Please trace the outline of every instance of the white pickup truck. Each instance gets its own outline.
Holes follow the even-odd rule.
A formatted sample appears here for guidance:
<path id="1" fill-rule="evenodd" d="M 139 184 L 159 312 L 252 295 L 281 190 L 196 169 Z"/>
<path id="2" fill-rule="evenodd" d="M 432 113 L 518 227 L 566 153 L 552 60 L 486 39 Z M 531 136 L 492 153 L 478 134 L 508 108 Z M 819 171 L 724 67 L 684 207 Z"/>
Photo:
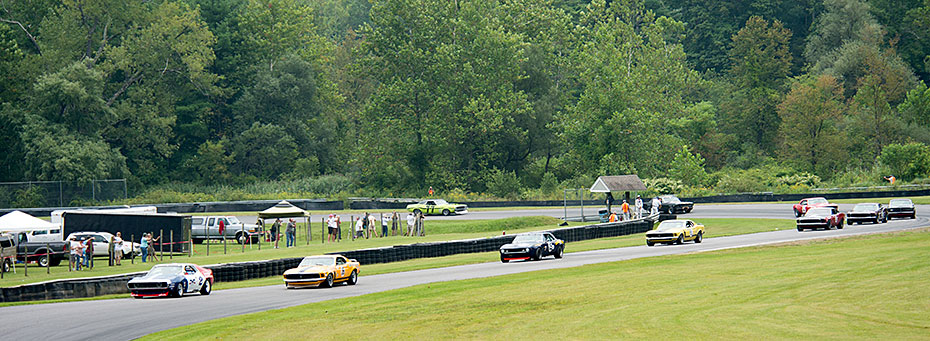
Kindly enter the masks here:
<path id="1" fill-rule="evenodd" d="M 199 244 L 208 239 L 234 239 L 240 244 L 248 242 L 250 237 L 252 243 L 258 243 L 260 236 L 265 232 L 259 230 L 257 225 L 244 223 L 234 216 L 196 216 L 192 218 L 191 232 L 191 236 L 194 243 Z M 219 221 L 223 221 L 225 231 L 221 235 L 219 229 Z"/>

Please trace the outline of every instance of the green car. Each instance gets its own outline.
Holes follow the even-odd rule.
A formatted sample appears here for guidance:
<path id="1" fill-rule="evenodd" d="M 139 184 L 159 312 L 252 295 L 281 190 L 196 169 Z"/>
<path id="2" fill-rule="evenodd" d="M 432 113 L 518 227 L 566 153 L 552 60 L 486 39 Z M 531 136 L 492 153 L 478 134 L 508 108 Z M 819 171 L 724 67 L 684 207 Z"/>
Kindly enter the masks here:
<path id="1" fill-rule="evenodd" d="M 441 199 L 430 199 L 421 201 L 415 204 L 411 204 L 406 207 L 409 212 L 422 213 L 426 215 L 437 215 L 439 214 L 447 216 L 454 214 L 463 214 L 468 212 L 466 204 L 451 204 Z"/>

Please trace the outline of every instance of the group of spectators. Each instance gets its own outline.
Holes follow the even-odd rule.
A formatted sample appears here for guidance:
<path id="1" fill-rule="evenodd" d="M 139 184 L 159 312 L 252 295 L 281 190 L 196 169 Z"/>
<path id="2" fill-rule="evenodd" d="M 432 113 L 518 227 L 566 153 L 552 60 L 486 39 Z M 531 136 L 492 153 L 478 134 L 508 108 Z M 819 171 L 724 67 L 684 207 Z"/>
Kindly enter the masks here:
<path id="1" fill-rule="evenodd" d="M 644 211 L 644 205 L 641 197 L 638 194 L 634 202 L 634 206 L 630 206 L 627 200 L 623 200 L 620 206 L 620 214 L 611 210 L 608 213 L 608 221 L 613 222 L 634 219 L 638 219 L 642 218 Z M 658 214 L 659 207 L 661 206 L 661 201 L 658 197 L 654 197 L 651 201 L 651 210 L 650 214 Z M 608 197 L 608 208 L 613 198 L 612 197 Z"/>
<path id="2" fill-rule="evenodd" d="M 284 234 L 286 239 L 286 247 L 288 248 L 296 246 L 296 230 L 297 232 L 296 222 L 293 218 L 289 218 L 284 230 Z M 270 235 L 268 241 L 275 242 L 274 248 L 278 249 L 278 245 L 277 241 L 280 236 L 282 222 L 280 218 L 277 218 L 270 228 Z M 260 228 L 263 224 L 262 218 L 258 220 Z"/>
<path id="3" fill-rule="evenodd" d="M 404 236 L 425 236 L 424 224 L 425 216 L 421 213 L 417 214 L 409 213 L 406 217 L 406 231 L 401 227 L 402 221 L 397 211 L 391 213 L 370 214 L 368 211 L 362 217 L 356 218 L 355 227 L 355 238 L 387 237 L 389 233 L 388 227 L 390 226 L 390 236 L 396 236 L 400 234 Z M 379 232 L 377 226 L 381 227 Z"/>
<path id="4" fill-rule="evenodd" d="M 92 269 L 94 266 L 94 236 L 86 236 L 79 239 L 78 236 L 71 236 L 68 246 L 69 248 L 69 265 L 72 271 L 80 271 L 83 269 Z M 120 232 L 115 233 L 117 234 L 111 236 L 108 242 L 107 253 L 109 266 L 120 266 L 123 256 L 126 241 L 124 241 Z M 154 261 L 159 261 L 162 259 L 156 254 L 154 245 L 161 237 L 155 237 L 150 233 L 144 233 L 140 241 L 140 245 L 142 260 L 143 264 L 150 258 Z M 133 247 L 129 247 L 130 252 L 134 252 Z"/>

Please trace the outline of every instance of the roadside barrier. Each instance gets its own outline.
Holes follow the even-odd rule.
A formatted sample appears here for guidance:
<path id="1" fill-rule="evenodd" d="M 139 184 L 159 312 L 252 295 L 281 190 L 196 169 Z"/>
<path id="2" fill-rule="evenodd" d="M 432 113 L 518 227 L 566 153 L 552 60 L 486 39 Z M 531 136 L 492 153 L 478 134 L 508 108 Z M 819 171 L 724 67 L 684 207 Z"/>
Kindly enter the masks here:
<path id="1" fill-rule="evenodd" d="M 493 237 L 452 241 L 409 244 L 331 253 L 344 255 L 348 258 L 358 260 L 362 265 L 394 262 L 420 258 L 439 257 L 458 254 L 497 251 L 503 245 L 512 241 L 515 235 L 505 235 Z M 4 288 L 0 288 L 0 302 L 7 302 L 86 297 L 129 292 L 126 284 L 130 279 L 146 273 L 142 272 L 133 274 L 92 278 L 59 280 Z M 213 271 L 215 282 L 237 281 L 274 276 L 280 276 L 285 270 L 296 267 L 302 259 L 302 257 L 211 265 L 205 266 Z M 567 249 L 571 249 L 571 242 L 641 233 L 652 229 L 655 220 L 643 219 L 611 223 L 606 223 L 549 230 L 555 236 L 567 242 Z"/>

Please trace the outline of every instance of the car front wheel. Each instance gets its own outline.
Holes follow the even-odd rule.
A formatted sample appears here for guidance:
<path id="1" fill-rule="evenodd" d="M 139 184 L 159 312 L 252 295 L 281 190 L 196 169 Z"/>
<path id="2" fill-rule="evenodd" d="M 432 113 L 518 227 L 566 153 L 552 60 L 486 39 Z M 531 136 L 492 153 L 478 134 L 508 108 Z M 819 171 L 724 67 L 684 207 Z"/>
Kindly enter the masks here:
<path id="1" fill-rule="evenodd" d="M 176 297 L 182 297 L 184 293 L 186 290 L 182 284 L 179 284 L 175 287 L 175 291 L 173 292 L 173 296 Z"/>
<path id="2" fill-rule="evenodd" d="M 648 241 L 647 239 L 646 244 L 646 245 L 652 247 L 650 246 L 654 246 L 654 243 L 652 241 Z"/>
<path id="3" fill-rule="evenodd" d="M 412 212 L 417 215 L 418 215 L 422 213 L 423 212 L 419 209 L 416 209 Z"/>
<path id="4" fill-rule="evenodd" d="M 503 263 L 507 263 L 510 261 L 508 260 L 502 255 L 500 257 L 501 262 Z"/>
<path id="5" fill-rule="evenodd" d="M 542 250 L 541 248 L 537 248 L 532 258 L 532 260 L 537 261 L 541 259 L 542 255 Z"/>
<path id="6" fill-rule="evenodd" d="M 320 285 L 327 288 L 332 287 L 333 283 L 333 276 L 332 274 L 328 274 L 325 281 Z"/>
<path id="7" fill-rule="evenodd" d="M 347 280 L 347 284 L 350 285 L 355 285 L 357 282 L 357 271 L 353 270 L 353 271 L 350 275 L 349 279 Z"/>
<path id="8" fill-rule="evenodd" d="M 683 244 L 684 240 L 683 234 L 680 234 L 676 242 L 676 244 Z"/>
<path id="9" fill-rule="evenodd" d="M 698 233 L 694 240 L 694 243 L 701 243 L 703 239 L 703 233 L 702 231 Z"/>
<path id="10" fill-rule="evenodd" d="M 558 259 L 562 258 L 563 251 L 564 247 L 559 247 L 556 251 L 554 255 L 555 258 Z"/>
<path id="11" fill-rule="evenodd" d="M 442 211 L 442 215 L 447 216 L 448 216 L 452 213 L 447 209 L 445 209 Z"/>

